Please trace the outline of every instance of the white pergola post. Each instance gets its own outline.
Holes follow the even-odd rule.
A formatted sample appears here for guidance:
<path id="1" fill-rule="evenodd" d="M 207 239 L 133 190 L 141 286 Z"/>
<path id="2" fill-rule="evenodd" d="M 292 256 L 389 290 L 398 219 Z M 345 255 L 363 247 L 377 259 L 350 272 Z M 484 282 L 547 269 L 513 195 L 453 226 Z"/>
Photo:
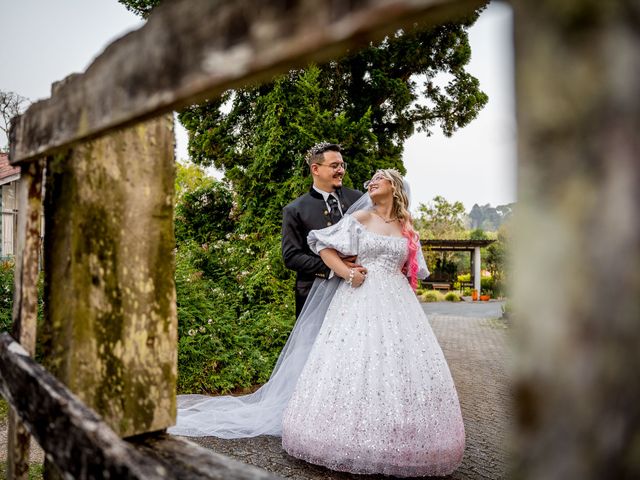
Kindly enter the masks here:
<path id="1" fill-rule="evenodd" d="M 480 247 L 476 246 L 473 251 L 473 272 L 474 284 L 473 288 L 478 292 L 478 299 L 481 293 L 481 262 Z"/>

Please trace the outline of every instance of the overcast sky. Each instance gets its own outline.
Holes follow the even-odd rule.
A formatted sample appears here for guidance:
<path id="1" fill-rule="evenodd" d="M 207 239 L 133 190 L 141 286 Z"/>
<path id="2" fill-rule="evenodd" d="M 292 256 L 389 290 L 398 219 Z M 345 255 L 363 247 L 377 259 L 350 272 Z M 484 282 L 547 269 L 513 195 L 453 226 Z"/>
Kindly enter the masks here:
<path id="1" fill-rule="evenodd" d="M 420 203 L 428 203 L 435 195 L 441 195 L 450 201 L 460 200 L 469 211 L 474 203 L 498 205 L 515 201 L 516 129 L 515 125 L 512 44 L 512 14 L 509 5 L 494 1 L 469 31 L 473 55 L 469 69 L 480 81 L 482 89 L 489 95 L 489 103 L 475 121 L 448 139 L 438 132 L 430 137 L 417 133 L 407 142 L 404 157 L 408 180 L 411 184 L 413 209 Z M 94 58 L 114 39 L 126 32 L 139 27 L 143 23 L 115 0 L 0 0 L 0 9 L 3 19 L 3 41 L 0 50 L 0 90 L 17 92 L 33 101 L 50 96 L 50 85 L 71 73 L 84 71 Z M 178 135 L 178 158 L 186 158 L 186 134 L 181 130 Z M 6 139 L 0 137 L 0 145 L 6 145 Z"/>

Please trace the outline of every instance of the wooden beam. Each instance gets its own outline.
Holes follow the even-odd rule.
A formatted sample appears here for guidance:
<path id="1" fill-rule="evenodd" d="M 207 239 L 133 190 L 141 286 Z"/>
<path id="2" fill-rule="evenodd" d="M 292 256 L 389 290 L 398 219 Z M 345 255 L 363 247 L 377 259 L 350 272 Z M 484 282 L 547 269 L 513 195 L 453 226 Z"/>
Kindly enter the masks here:
<path id="1" fill-rule="evenodd" d="M 21 116 L 16 118 L 10 133 L 10 159 L 12 164 L 29 161 L 41 156 L 54 153 L 77 142 L 219 95 L 228 89 L 263 80 L 310 62 L 322 62 L 378 39 L 398 28 L 426 18 L 431 24 L 445 21 L 486 3 L 486 0 L 355 0 L 347 1 L 315 0 L 261 1 L 253 0 L 178 0 L 163 3 L 142 28 L 112 43 L 83 74 L 71 76 L 55 87 L 51 98 L 34 104 Z"/>
<path id="2" fill-rule="evenodd" d="M 22 166 L 17 191 L 18 210 L 17 243 L 14 278 L 13 328 L 14 336 L 27 352 L 33 356 L 35 352 L 38 302 L 38 271 L 41 240 L 41 225 L 43 160 Z M 8 446 L 7 465 L 9 478 L 16 480 L 27 480 L 29 465 L 30 437 L 13 409 L 10 408 L 8 426 Z"/>
<path id="3" fill-rule="evenodd" d="M 123 441 L 91 410 L 86 407 L 66 387 L 31 358 L 25 350 L 6 333 L 1 333 L 0 341 L 0 392 L 16 410 L 30 432 L 62 472 L 70 475 L 74 478 L 88 478 L 88 472 L 104 474 L 100 478 L 163 478 L 156 469 L 157 464 L 146 461 L 144 457 Z"/>
<path id="4" fill-rule="evenodd" d="M 145 480 L 164 479 L 226 479 L 235 480 L 276 478 L 262 470 L 221 456 L 189 442 L 163 435 L 131 439 L 135 445 L 119 438 L 95 412 L 87 407 L 60 382 L 30 357 L 26 351 L 5 332 L 0 335 L 0 392 L 16 410 L 29 431 L 42 447 L 61 473 L 75 479 L 104 478 Z"/>
<path id="5" fill-rule="evenodd" d="M 156 460 L 164 466 L 170 474 L 179 479 L 199 480 L 212 479 L 224 480 L 229 479 L 241 479 L 248 478 L 256 480 L 263 480 L 279 478 L 268 472 L 232 459 L 224 455 L 219 454 L 184 439 L 166 434 L 160 434 L 149 436 L 141 436 L 129 440 L 139 452 Z"/>

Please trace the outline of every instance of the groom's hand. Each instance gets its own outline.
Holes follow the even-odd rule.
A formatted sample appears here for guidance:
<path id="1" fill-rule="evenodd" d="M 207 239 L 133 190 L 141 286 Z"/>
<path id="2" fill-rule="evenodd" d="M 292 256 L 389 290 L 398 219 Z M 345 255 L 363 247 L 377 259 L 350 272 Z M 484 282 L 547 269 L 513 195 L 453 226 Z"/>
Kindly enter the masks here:
<path id="1" fill-rule="evenodd" d="M 363 268 L 360 264 L 356 263 L 357 256 L 353 256 L 345 257 L 342 259 L 345 264 L 350 268 Z"/>

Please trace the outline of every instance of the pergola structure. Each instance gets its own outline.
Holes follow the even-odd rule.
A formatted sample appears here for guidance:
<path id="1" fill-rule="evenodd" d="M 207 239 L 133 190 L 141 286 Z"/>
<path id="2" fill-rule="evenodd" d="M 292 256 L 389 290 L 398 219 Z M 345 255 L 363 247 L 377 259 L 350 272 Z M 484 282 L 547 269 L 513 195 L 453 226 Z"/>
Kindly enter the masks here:
<path id="1" fill-rule="evenodd" d="M 428 248 L 432 252 L 443 252 L 447 251 L 462 252 L 469 252 L 471 263 L 471 280 L 473 287 L 479 294 L 481 290 L 481 254 L 480 249 L 486 247 L 496 240 L 454 240 L 445 239 L 443 240 L 422 240 L 421 245 Z"/>

